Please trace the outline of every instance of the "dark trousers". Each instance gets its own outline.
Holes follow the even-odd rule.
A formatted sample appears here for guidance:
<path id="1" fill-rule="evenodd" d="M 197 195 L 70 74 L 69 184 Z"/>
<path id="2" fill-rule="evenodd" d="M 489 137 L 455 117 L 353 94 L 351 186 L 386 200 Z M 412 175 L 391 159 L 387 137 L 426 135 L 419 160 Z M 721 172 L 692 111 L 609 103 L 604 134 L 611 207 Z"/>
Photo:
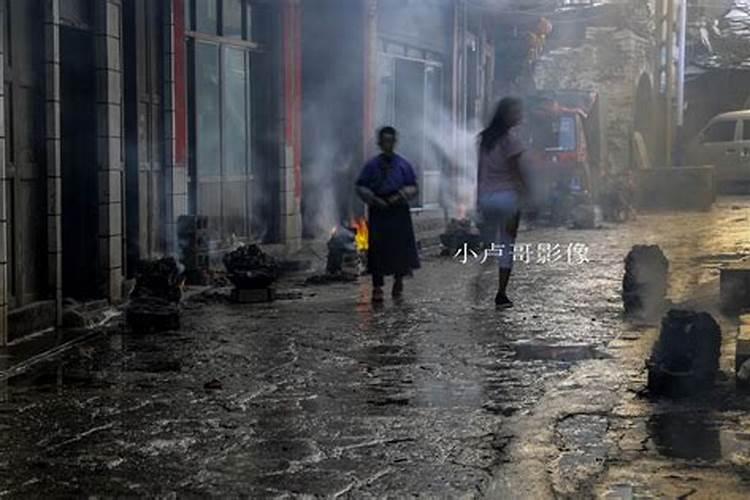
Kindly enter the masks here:
<path id="1" fill-rule="evenodd" d="M 372 275 L 372 279 L 373 287 L 383 287 L 385 284 L 385 280 L 383 275 L 373 273 Z M 403 275 L 394 275 L 394 280 L 398 281 L 403 279 Z"/>

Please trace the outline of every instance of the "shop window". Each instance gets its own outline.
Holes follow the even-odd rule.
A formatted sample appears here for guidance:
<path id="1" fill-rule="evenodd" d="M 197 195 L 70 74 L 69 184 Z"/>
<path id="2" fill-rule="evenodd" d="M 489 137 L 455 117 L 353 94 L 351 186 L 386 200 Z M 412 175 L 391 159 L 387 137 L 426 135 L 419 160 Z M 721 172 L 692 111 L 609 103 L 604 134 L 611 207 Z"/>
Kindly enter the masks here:
<path id="1" fill-rule="evenodd" d="M 224 54 L 223 80 L 222 85 L 224 90 L 223 109 L 223 144 L 224 170 L 227 175 L 245 175 L 248 167 L 248 86 L 247 55 L 245 51 L 241 49 L 226 47 Z"/>
<path id="2" fill-rule="evenodd" d="M 245 39 L 249 21 L 249 3 L 244 0 L 215 0 L 212 6 L 198 6 L 199 0 L 194 0 L 192 5 L 196 30 L 187 33 L 189 51 L 190 85 L 190 181 L 191 210 L 210 217 L 209 224 L 223 236 L 248 236 L 250 215 L 251 170 L 251 59 L 259 47 Z M 201 26 L 210 26 L 214 11 L 218 20 L 215 36 L 200 30 Z M 202 11 L 209 21 L 201 24 L 199 16 Z"/>
<path id="3" fill-rule="evenodd" d="M 220 153 L 219 149 L 220 119 L 220 100 L 218 75 L 219 65 L 217 45 L 203 42 L 196 42 L 194 51 L 195 65 L 195 83 L 194 87 L 196 140 L 195 145 L 196 162 L 202 175 L 218 175 L 220 171 Z"/>

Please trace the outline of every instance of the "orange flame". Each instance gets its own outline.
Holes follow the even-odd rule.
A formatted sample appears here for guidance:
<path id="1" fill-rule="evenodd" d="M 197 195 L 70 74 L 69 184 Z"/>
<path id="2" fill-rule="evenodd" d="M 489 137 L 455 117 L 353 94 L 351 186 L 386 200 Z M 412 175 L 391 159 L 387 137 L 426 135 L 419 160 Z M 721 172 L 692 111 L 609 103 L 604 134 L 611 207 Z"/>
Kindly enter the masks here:
<path id="1" fill-rule="evenodd" d="M 362 216 L 353 221 L 352 225 L 356 230 L 355 240 L 357 251 L 362 252 L 367 251 L 369 246 L 369 228 L 366 220 Z"/>

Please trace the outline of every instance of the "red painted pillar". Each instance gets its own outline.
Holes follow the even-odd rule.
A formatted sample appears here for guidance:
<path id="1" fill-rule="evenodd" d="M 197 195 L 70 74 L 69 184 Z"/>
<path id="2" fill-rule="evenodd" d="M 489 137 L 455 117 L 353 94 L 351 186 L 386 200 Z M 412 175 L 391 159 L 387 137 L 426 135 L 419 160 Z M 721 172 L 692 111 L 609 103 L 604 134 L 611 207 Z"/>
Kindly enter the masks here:
<path id="1" fill-rule="evenodd" d="M 291 150 L 294 173 L 294 192 L 298 202 L 301 197 L 302 189 L 301 166 L 301 145 L 302 74 L 301 35 L 301 8 L 299 0 L 285 0 L 283 7 L 283 31 L 282 36 L 283 46 L 285 130 L 284 137 L 286 146 Z"/>
<path id="2" fill-rule="evenodd" d="M 187 161 L 187 95 L 186 84 L 187 80 L 186 63 L 186 42 L 185 33 L 186 29 L 185 14 L 185 0 L 173 0 L 173 7 L 174 25 L 173 36 L 174 58 L 174 107 L 175 111 L 174 128 L 175 139 L 174 166 L 180 168 L 186 167 Z"/>

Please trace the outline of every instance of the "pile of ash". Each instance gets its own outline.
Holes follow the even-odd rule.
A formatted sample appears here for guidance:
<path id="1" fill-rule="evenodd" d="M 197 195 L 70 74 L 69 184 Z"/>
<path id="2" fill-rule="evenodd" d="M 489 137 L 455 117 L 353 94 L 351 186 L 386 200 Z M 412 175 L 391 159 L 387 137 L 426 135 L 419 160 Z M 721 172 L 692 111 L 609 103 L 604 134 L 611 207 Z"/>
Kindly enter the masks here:
<path id="1" fill-rule="evenodd" d="M 327 243 L 328 250 L 325 273 L 312 276 L 306 280 L 306 284 L 322 284 L 338 282 L 355 282 L 362 273 L 364 266 L 363 262 L 364 254 L 358 250 L 356 240 L 356 231 L 352 228 L 337 225 Z"/>
<path id="2" fill-rule="evenodd" d="M 660 312 L 664 306 L 668 283 L 669 262 L 658 245 L 635 245 L 625 258 L 625 273 L 623 279 L 622 299 L 626 316 L 652 317 Z"/>
<path id="3" fill-rule="evenodd" d="M 648 372 L 648 387 L 651 394 L 655 395 L 678 396 L 686 395 L 710 388 L 713 384 L 718 369 L 721 344 L 721 328 L 709 313 L 697 312 L 671 309 L 662 321 L 660 335 L 647 362 Z"/>
<path id="4" fill-rule="evenodd" d="M 480 233 L 478 229 L 469 218 L 465 218 L 457 219 L 453 218 L 449 220 L 444 233 L 440 235 L 440 241 L 443 248 L 440 255 L 447 256 L 453 256 L 467 245 L 468 248 L 476 251 L 480 249 L 482 243 Z"/>
<path id="5" fill-rule="evenodd" d="M 182 289 L 184 282 L 184 273 L 182 268 L 174 258 L 169 257 L 161 259 L 140 262 L 138 269 L 135 286 L 130 295 L 130 299 L 126 312 L 127 322 L 133 330 L 142 331 L 165 331 L 179 328 L 179 303 L 182 297 Z"/>
<path id="6" fill-rule="evenodd" d="M 224 255 L 223 262 L 227 271 L 229 281 L 238 289 L 267 289 L 279 278 L 279 265 L 275 259 L 262 251 L 257 244 L 242 245 L 234 250 Z"/>

